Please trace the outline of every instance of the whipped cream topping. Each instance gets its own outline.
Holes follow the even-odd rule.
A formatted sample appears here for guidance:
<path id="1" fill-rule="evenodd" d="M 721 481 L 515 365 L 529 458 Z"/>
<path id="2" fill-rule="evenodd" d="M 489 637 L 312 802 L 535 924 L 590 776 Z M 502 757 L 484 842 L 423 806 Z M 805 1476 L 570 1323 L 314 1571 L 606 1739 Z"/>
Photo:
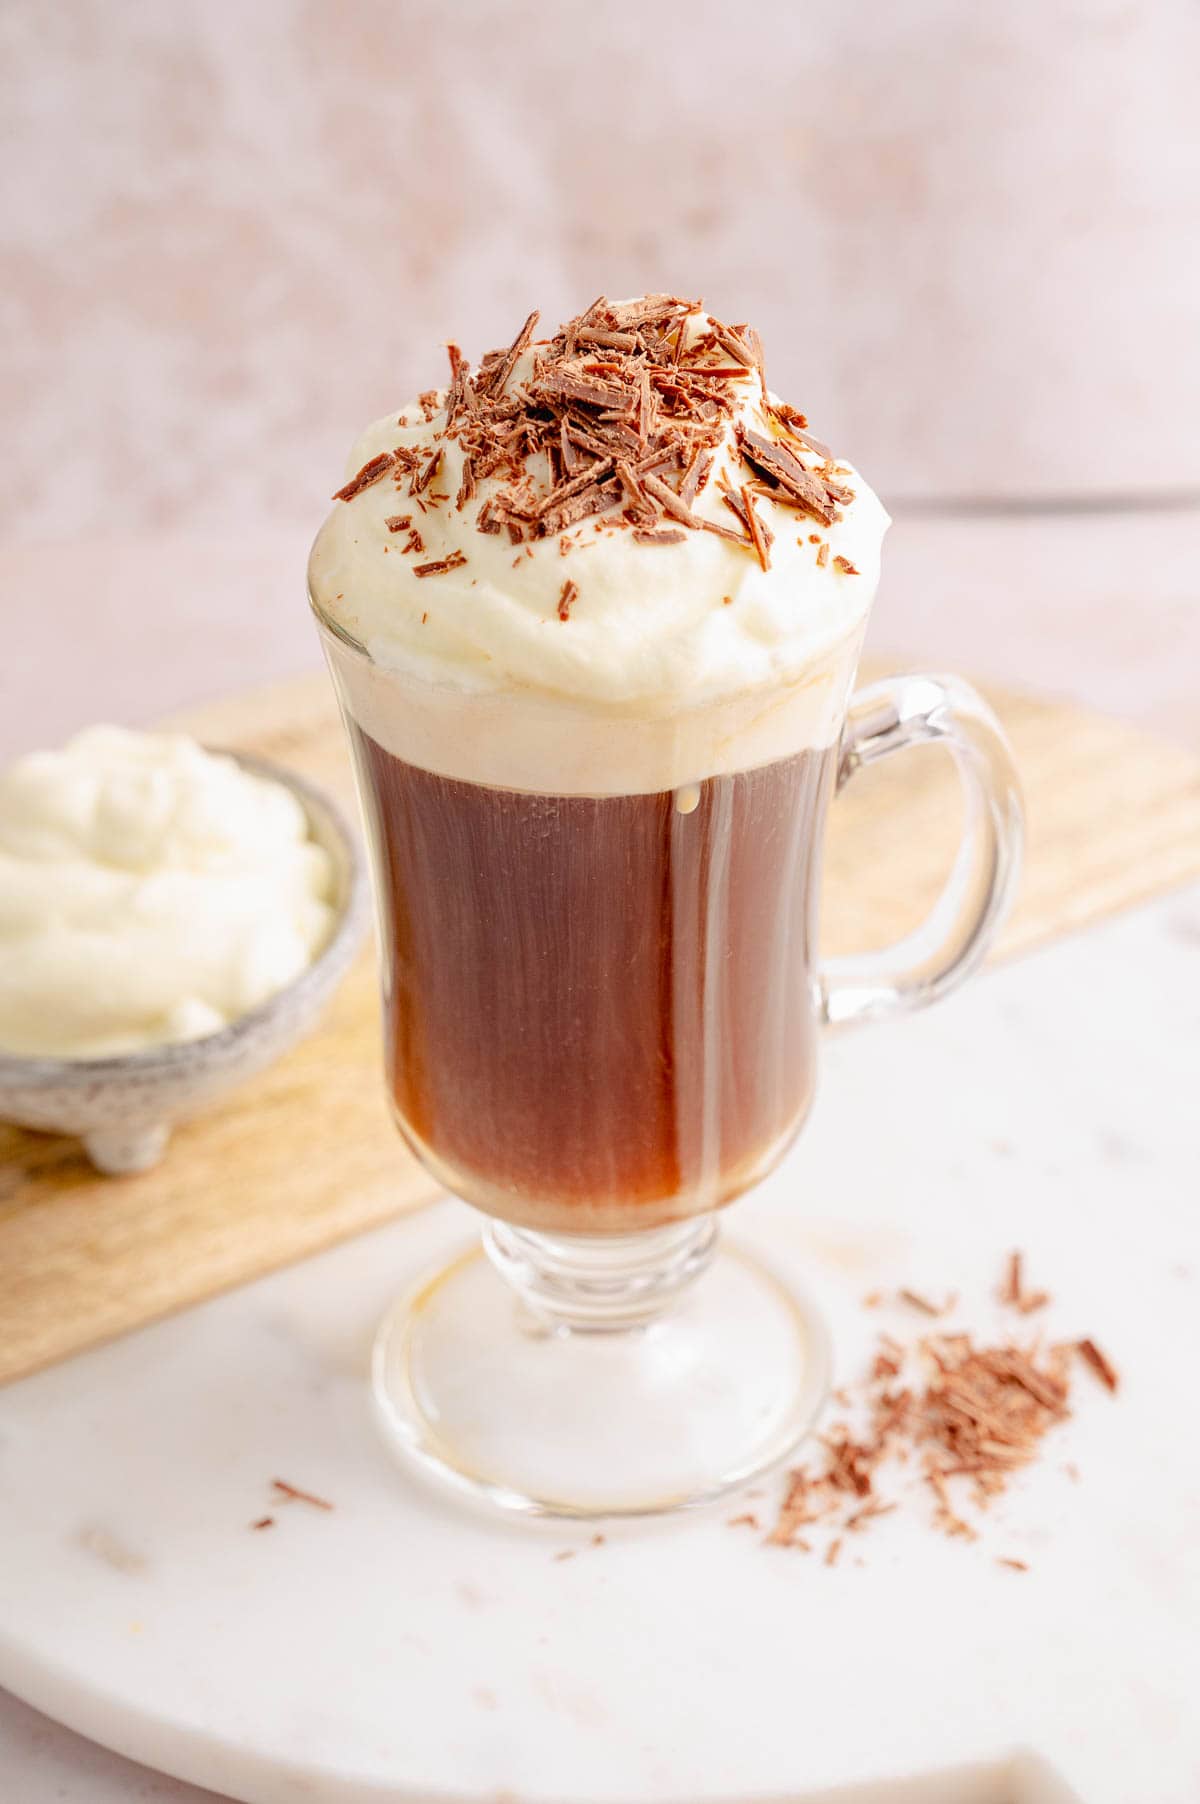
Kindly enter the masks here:
<path id="1" fill-rule="evenodd" d="M 291 791 L 181 736 L 149 735 L 99 725 L 80 734 L 60 750 L 29 754 L 0 773 L 0 1051 L 35 1056 L 102 1057 L 199 1037 L 219 1029 L 267 999 L 312 962 L 333 929 L 334 874 L 327 853 L 311 839 L 304 810 Z"/>
<path id="2" fill-rule="evenodd" d="M 347 500 L 338 500 L 313 547 L 308 580 L 316 613 L 366 652 L 370 668 L 343 651 L 332 654 L 344 702 L 367 732 L 398 755 L 449 775 L 513 786 L 608 793 L 671 787 L 836 739 L 875 588 L 888 515 L 860 475 L 796 432 L 794 414 L 769 393 L 755 366 L 723 382 L 726 410 L 711 422 L 712 460 L 686 511 L 715 530 L 678 529 L 670 509 L 645 531 L 617 504 L 539 536 L 482 530 L 499 484 L 473 480 L 441 390 L 371 426 L 351 451 Z M 770 443 L 848 496 L 821 522 L 745 457 L 746 432 Z M 694 368 L 730 369 L 729 329 L 697 309 L 678 325 Z M 519 351 L 506 378 L 508 393 L 536 390 L 547 349 L 535 341 Z M 745 505 L 748 482 L 765 558 L 727 495 Z M 413 494 L 410 468 L 441 452 L 425 487 Z M 464 712 L 464 692 L 485 704 Z M 678 472 L 657 478 L 678 491 Z"/>

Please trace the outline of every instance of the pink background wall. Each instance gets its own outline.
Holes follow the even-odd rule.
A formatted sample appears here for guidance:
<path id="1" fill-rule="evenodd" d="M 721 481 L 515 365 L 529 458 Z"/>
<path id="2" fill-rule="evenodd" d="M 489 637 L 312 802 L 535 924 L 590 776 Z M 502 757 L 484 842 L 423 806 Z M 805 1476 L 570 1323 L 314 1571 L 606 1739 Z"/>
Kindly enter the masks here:
<path id="1" fill-rule="evenodd" d="M 456 0 L 437 6 L 404 0 L 8 0 L 0 17 L 6 100 L 0 127 L 7 192 L 0 218 L 0 393 L 8 437 L 0 530 L 38 536 L 145 525 L 208 529 L 278 518 L 312 521 L 356 427 L 440 375 L 447 335 L 478 356 L 539 302 L 554 323 L 597 293 L 674 286 L 761 326 L 774 381 L 893 498 L 1200 489 L 1200 135 L 1195 126 L 1200 12 L 1190 0 L 1017 0 L 1001 8 L 935 0 L 666 7 Z"/>

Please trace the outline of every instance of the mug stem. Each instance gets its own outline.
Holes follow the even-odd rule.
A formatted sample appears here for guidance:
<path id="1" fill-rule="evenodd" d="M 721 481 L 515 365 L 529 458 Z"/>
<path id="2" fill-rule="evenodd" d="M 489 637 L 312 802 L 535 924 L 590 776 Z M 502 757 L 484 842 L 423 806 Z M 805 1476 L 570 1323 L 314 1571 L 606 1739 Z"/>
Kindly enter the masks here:
<path id="1" fill-rule="evenodd" d="M 720 1232 L 715 1214 L 705 1214 L 689 1220 L 635 1234 L 602 1236 L 549 1234 L 491 1219 L 483 1230 L 484 1248 L 493 1266 L 506 1280 L 535 1321 L 554 1332 L 608 1333 L 642 1327 L 668 1311 L 710 1265 Z"/>

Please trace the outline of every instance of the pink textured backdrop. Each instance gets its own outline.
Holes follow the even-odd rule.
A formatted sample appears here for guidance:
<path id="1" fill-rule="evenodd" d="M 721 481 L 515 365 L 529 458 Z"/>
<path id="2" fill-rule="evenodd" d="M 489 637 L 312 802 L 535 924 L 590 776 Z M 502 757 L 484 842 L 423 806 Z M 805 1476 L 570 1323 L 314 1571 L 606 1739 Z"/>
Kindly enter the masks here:
<path id="1" fill-rule="evenodd" d="M 458 0 L 437 7 L 405 0 L 7 0 L 0 17 L 6 100 L 0 123 L 7 190 L 0 215 L 0 396 L 8 433 L 0 532 L 34 538 L 152 527 L 204 532 L 316 517 L 356 427 L 442 372 L 441 340 L 456 335 L 475 357 L 540 303 L 554 322 L 593 296 L 660 286 L 703 292 L 720 311 L 761 325 L 775 382 L 894 499 L 1199 490 L 1200 134 L 1194 129 L 1200 14 L 1190 0 L 1016 0 L 1001 9 L 937 0 L 664 7 Z"/>

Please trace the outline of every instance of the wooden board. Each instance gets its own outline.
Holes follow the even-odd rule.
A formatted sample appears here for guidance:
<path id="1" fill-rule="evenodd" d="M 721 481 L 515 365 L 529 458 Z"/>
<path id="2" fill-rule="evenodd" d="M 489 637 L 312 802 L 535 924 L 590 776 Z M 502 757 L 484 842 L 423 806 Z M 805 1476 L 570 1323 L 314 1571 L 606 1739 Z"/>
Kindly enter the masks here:
<path id="1" fill-rule="evenodd" d="M 0 1126 L 0 1380 L 18 1376 L 321 1249 L 430 1197 L 434 1188 L 401 1145 L 385 1108 L 380 1073 L 374 959 L 369 951 L 358 961 L 317 1034 L 211 1114 L 179 1130 L 161 1168 L 138 1177 L 102 1178 L 93 1173 L 73 1141 Z M 1111 720 L 1051 703 L 1001 695 L 992 697 L 1012 737 L 1025 788 L 1030 843 L 1022 892 L 998 953 L 1010 956 L 1200 875 L 1200 762 Z M 824 911 L 826 951 L 849 952 L 883 943 L 913 926 L 938 890 L 959 826 L 956 786 L 940 753 L 921 752 L 858 777 L 834 807 L 828 847 Z M 256 750 L 318 779 L 348 800 L 351 778 L 334 705 L 324 676 L 312 676 L 192 712 L 176 722 L 210 743 Z"/>

